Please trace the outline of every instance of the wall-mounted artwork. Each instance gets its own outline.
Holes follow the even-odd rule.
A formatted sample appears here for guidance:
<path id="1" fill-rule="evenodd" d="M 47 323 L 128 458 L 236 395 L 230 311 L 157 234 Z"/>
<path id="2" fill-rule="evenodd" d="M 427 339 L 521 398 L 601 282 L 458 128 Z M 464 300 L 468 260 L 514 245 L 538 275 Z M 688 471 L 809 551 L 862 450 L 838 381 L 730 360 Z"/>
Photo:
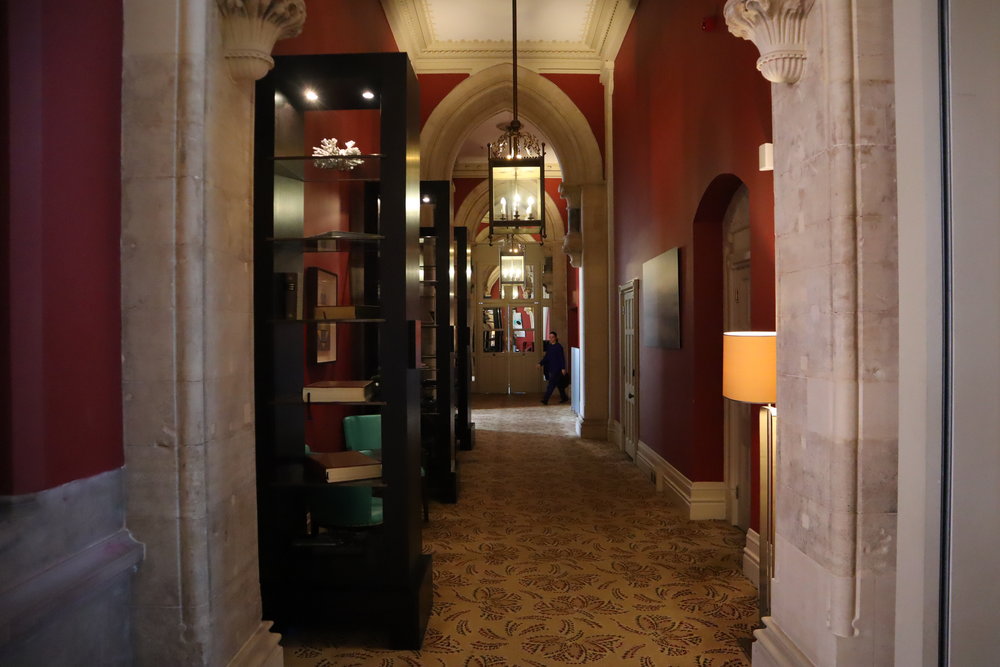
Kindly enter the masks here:
<path id="1" fill-rule="evenodd" d="M 338 275 L 316 267 L 306 267 L 306 317 L 314 320 L 317 307 L 338 305 Z M 308 340 L 311 360 L 316 363 L 326 363 L 336 361 L 336 325 L 330 321 L 314 324 L 309 333 Z"/>
<path id="2" fill-rule="evenodd" d="M 657 347 L 667 349 L 681 349 L 680 297 L 680 275 L 679 248 L 673 248 L 642 264 L 642 339 L 644 347 Z"/>

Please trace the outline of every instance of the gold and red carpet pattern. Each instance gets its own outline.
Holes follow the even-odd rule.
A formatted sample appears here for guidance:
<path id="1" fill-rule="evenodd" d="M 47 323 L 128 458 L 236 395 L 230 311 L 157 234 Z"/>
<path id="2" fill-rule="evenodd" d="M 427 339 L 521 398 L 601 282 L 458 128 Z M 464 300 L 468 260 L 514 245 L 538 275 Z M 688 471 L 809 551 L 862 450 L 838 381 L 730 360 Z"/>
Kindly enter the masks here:
<path id="1" fill-rule="evenodd" d="M 285 664 L 291 667 L 370 666 L 543 667 L 563 665 L 736 667 L 749 664 L 737 642 L 748 639 L 757 620 L 756 590 L 741 574 L 742 533 L 721 521 L 687 522 L 613 444 L 574 438 L 574 416 L 568 406 L 540 406 L 535 398 L 477 397 L 477 442 L 474 451 L 460 453 L 460 502 L 455 505 L 434 504 L 424 536 L 425 550 L 434 554 L 434 605 L 422 651 L 390 651 L 379 648 L 379 638 L 320 634 L 285 637 Z"/>

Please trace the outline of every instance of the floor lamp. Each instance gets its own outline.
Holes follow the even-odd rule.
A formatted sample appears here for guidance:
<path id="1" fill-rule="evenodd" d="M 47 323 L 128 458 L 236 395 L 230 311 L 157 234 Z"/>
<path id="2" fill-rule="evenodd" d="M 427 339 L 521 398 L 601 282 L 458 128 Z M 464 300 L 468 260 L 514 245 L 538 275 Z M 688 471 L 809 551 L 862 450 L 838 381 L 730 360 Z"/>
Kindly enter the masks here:
<path id="1" fill-rule="evenodd" d="M 761 618 L 770 614 L 771 582 L 774 572 L 774 500 L 776 453 L 776 344 L 776 332 L 743 331 L 723 333 L 723 395 L 729 399 L 759 405 L 760 453 L 760 495 L 759 602 Z"/>

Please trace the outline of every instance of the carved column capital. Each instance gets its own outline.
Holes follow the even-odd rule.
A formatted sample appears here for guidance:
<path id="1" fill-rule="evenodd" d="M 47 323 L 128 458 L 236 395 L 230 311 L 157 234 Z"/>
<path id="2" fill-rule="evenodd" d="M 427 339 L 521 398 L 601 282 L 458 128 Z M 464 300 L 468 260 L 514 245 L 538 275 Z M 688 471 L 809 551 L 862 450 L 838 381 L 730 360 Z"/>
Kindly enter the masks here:
<path id="1" fill-rule="evenodd" d="M 752 41 L 757 47 L 761 55 L 757 62 L 757 68 L 767 80 L 776 83 L 796 83 L 801 76 L 806 58 L 805 34 L 806 30 L 806 20 L 815 0 L 727 0 L 724 10 L 727 25 L 731 33 L 738 37 Z"/>
<path id="2" fill-rule="evenodd" d="M 296 36 L 301 32 L 306 16 L 305 0 L 216 0 L 222 19 L 223 45 L 230 74 L 235 81 L 259 80 L 275 65 L 270 55 L 276 41 Z"/>

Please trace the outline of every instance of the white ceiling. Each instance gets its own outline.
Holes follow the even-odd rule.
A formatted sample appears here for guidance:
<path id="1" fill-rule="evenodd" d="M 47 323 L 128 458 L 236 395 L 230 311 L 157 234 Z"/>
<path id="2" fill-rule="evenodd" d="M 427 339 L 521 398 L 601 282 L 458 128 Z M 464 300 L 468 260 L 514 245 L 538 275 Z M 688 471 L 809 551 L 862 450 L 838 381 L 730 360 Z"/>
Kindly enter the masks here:
<path id="1" fill-rule="evenodd" d="M 510 42 L 512 26 L 511 4 L 502 0 L 423 0 L 422 4 L 427 14 L 432 41 L 450 41 L 455 42 L 480 41 Z M 528 2 L 522 0 L 518 8 L 519 41 L 584 42 L 589 19 L 597 0 L 547 0 Z"/>
<path id="2" fill-rule="evenodd" d="M 407 52 L 417 72 L 473 72 L 511 59 L 511 4 L 509 0 L 381 0 L 399 49 Z M 614 59 L 639 0 L 522 0 L 518 5 L 518 63 L 539 72 L 601 73 L 604 64 Z"/>
<path id="3" fill-rule="evenodd" d="M 459 152 L 455 169 L 455 177 L 485 177 L 487 169 L 487 144 L 496 142 L 512 118 L 512 112 L 508 110 L 496 114 L 471 131 L 465 140 Z M 522 130 L 532 134 L 546 144 L 546 177 L 561 177 L 557 156 L 554 152 L 551 143 L 535 124 L 521 118 Z"/>

